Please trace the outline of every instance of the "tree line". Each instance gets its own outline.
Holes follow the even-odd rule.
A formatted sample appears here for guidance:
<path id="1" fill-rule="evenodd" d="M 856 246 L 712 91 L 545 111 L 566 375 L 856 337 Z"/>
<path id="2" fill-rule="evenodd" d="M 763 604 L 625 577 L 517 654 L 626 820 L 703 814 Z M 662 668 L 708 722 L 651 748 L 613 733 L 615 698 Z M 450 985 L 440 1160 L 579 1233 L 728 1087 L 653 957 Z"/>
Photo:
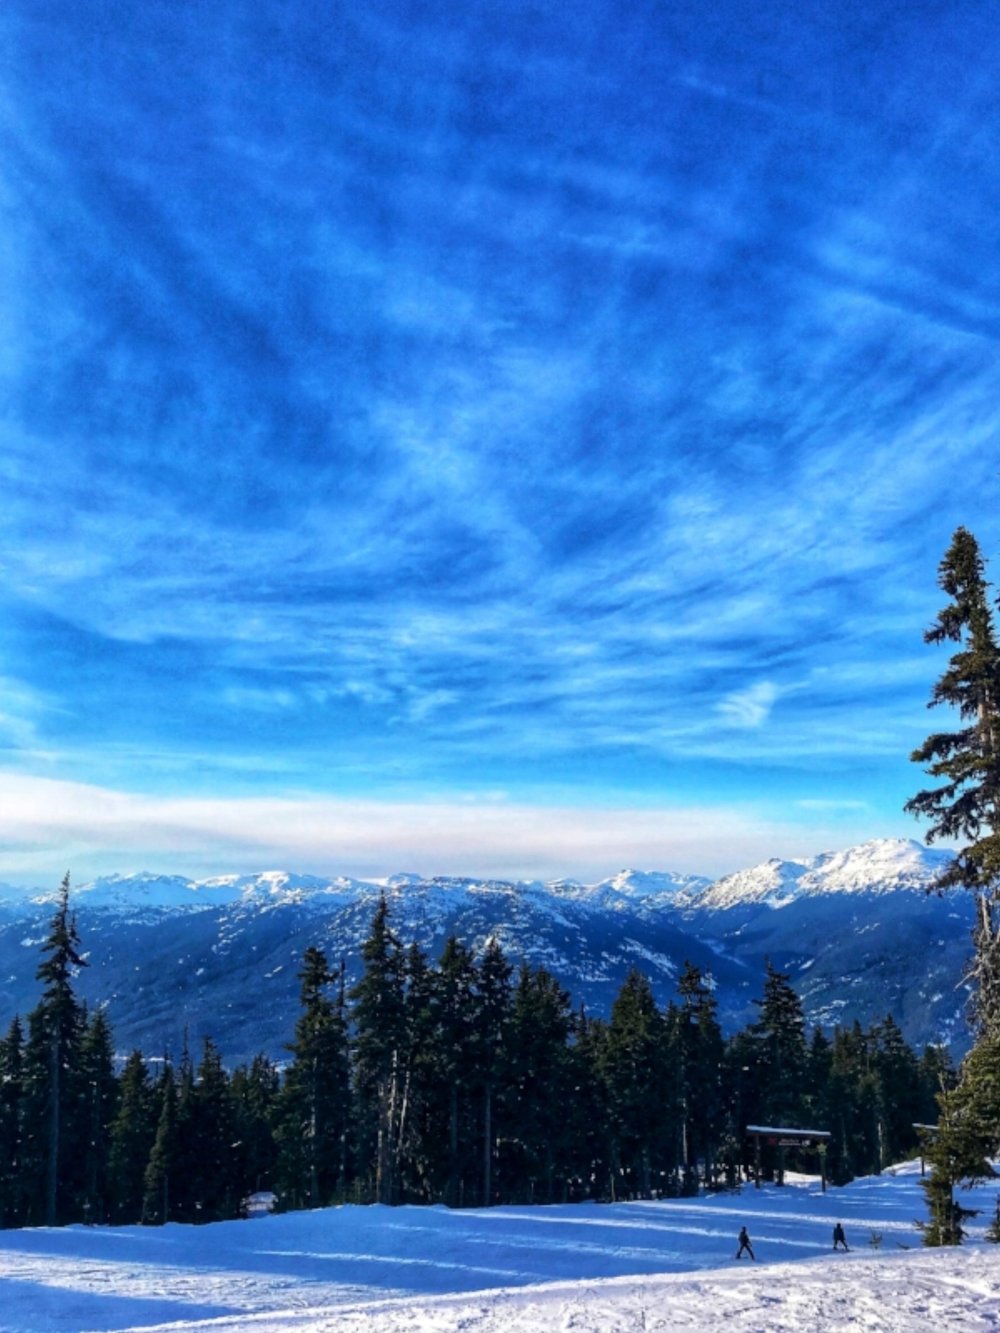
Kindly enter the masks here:
<path id="1" fill-rule="evenodd" d="M 119 1068 L 105 1011 L 87 1012 L 73 991 L 82 958 L 66 877 L 42 952 L 40 1000 L 23 1025 L 16 1016 L 0 1044 L 0 1225 L 205 1222 L 238 1216 L 249 1192 L 271 1189 L 284 1209 L 341 1202 L 444 1203 L 452 1206 L 659 1197 L 734 1186 L 753 1169 L 743 1126 L 754 1123 L 828 1129 L 832 1134 L 826 1170 L 835 1183 L 875 1170 L 915 1150 L 914 1124 L 935 1117 L 935 1094 L 952 1079 L 944 1050 L 911 1051 L 894 1021 L 807 1033 L 801 1004 L 786 975 L 768 966 L 755 1020 L 727 1039 L 720 1027 L 710 983 L 691 963 L 679 975 L 676 997 L 661 1009 L 646 977 L 634 969 L 623 983 L 607 1021 L 588 1016 L 545 968 L 514 967 L 492 939 L 478 957 L 453 937 L 433 964 L 415 944 L 405 949 L 393 931 L 384 897 L 363 948 L 361 977 L 351 988 L 318 947 L 305 950 L 300 968 L 301 1008 L 283 1067 L 262 1054 L 230 1073 L 210 1038 L 196 1061 L 186 1047 L 178 1060 L 151 1061 L 136 1049 Z"/>

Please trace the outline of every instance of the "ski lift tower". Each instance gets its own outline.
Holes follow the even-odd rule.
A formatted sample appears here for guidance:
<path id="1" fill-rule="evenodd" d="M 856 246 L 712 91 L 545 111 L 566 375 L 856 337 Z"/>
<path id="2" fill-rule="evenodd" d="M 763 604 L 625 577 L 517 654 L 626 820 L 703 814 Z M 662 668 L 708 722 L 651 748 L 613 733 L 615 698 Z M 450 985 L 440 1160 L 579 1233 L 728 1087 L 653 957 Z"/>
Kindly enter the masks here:
<path id="1" fill-rule="evenodd" d="M 822 1193 L 826 1191 L 826 1174 L 825 1165 L 827 1149 L 832 1136 L 829 1131 L 772 1126 L 746 1125 L 746 1133 L 754 1139 L 755 1149 L 755 1187 L 759 1189 L 761 1182 L 761 1146 L 765 1144 L 778 1149 L 778 1177 L 776 1183 L 781 1187 L 784 1183 L 784 1172 L 785 1150 L 790 1147 L 816 1149 L 819 1155 Z"/>

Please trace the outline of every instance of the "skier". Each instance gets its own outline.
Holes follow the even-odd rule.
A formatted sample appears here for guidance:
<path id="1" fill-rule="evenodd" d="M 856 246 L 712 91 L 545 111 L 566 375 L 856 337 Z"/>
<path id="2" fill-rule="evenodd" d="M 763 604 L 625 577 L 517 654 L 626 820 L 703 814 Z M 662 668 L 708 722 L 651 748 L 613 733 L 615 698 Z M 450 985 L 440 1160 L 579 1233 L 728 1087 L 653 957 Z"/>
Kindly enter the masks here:
<path id="1" fill-rule="evenodd" d="M 835 1252 L 838 1248 L 841 1244 L 846 1252 L 849 1250 L 846 1240 L 845 1233 L 842 1224 L 838 1221 L 833 1230 L 833 1248 Z"/>
<path id="2" fill-rule="evenodd" d="M 745 1224 L 739 1232 L 739 1248 L 735 1256 L 737 1260 L 741 1259 L 745 1249 L 753 1262 L 755 1258 L 748 1233 Z"/>

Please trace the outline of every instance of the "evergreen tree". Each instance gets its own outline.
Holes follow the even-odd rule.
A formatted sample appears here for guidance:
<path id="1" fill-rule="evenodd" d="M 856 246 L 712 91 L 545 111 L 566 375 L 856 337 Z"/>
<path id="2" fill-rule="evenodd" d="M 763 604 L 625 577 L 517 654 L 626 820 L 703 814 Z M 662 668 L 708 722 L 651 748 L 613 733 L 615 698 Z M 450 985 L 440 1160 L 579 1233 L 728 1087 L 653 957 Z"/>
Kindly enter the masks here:
<path id="1" fill-rule="evenodd" d="M 936 1123 L 939 1109 L 938 1097 L 941 1093 L 950 1091 L 956 1085 L 958 1076 L 947 1047 L 939 1045 L 927 1045 L 919 1060 L 920 1100 L 918 1113 L 915 1118 L 916 1122 L 927 1125 Z"/>
<path id="2" fill-rule="evenodd" d="M 763 1090 L 761 1112 L 767 1124 L 795 1127 L 804 1119 L 807 1060 L 807 1050 L 804 1033 L 805 1027 L 801 1001 L 789 982 L 789 975 L 778 972 L 768 961 L 762 999 L 753 1001 L 760 1009 L 760 1016 L 750 1030 L 756 1041 L 757 1062 Z"/>
<path id="3" fill-rule="evenodd" d="M 731 1187 L 738 1184 L 742 1175 L 749 1176 L 755 1164 L 750 1159 L 750 1143 L 745 1131 L 747 1124 L 762 1123 L 761 1101 L 763 1090 L 759 1077 L 757 1041 L 749 1029 L 734 1034 L 725 1044 L 723 1054 L 723 1097 L 725 1109 L 725 1129 L 719 1156 L 726 1173 L 727 1182 Z"/>
<path id="4" fill-rule="evenodd" d="M 109 1162 L 113 1122 L 116 1116 L 119 1087 L 114 1068 L 114 1055 L 111 1031 L 104 1009 L 97 1009 L 86 1027 L 80 1049 L 80 1078 L 79 1123 L 84 1132 L 84 1180 L 83 1217 L 88 1222 L 107 1222 L 110 1210 Z"/>
<path id="5" fill-rule="evenodd" d="M 86 965 L 79 951 L 79 936 L 69 908 L 69 874 L 62 881 L 48 936 L 41 950 L 45 956 L 37 970 L 37 978 L 44 983 L 40 1002 L 29 1015 L 29 1033 L 25 1056 L 25 1188 L 33 1204 L 30 1220 L 52 1225 L 79 1216 L 83 1188 L 81 1143 L 73 1141 L 79 1129 L 80 1051 L 83 1032 L 83 1012 L 72 987 L 76 970 Z"/>
<path id="6" fill-rule="evenodd" d="M 667 1031 L 662 1014 L 658 1011 L 648 979 L 634 967 L 626 978 L 613 1004 L 604 1051 L 603 1070 L 613 1131 L 612 1196 L 651 1198 L 654 1170 L 659 1170 L 664 1157 L 664 1105 L 668 1098 L 667 1085 L 668 1064 L 666 1059 Z"/>
<path id="7" fill-rule="evenodd" d="M 435 1047 L 437 1022 L 436 1005 L 437 978 L 422 949 L 412 943 L 406 952 L 404 967 L 404 999 L 399 1064 L 399 1081 L 402 1091 L 399 1117 L 396 1190 L 400 1201 L 437 1201 L 441 1199 L 447 1160 L 447 1140 L 443 1132 L 446 1113 Z"/>
<path id="8" fill-rule="evenodd" d="M 919 1065 L 913 1052 L 906 1043 L 898 1026 L 890 1014 L 882 1022 L 874 1027 L 871 1034 L 874 1072 L 877 1086 L 878 1170 L 909 1157 L 917 1146 L 916 1132 L 913 1128 L 914 1123 L 919 1121 L 922 1103 L 922 1092 Z"/>
<path id="9" fill-rule="evenodd" d="M 434 1012 L 434 1051 L 437 1080 L 442 1091 L 442 1120 L 447 1129 L 441 1140 L 447 1145 L 443 1198 L 451 1207 L 464 1203 L 465 1175 L 478 1174 L 478 1161 L 473 1155 L 477 1138 L 471 1098 L 478 1062 L 475 983 L 476 973 L 471 952 L 452 936 L 447 941 L 438 966 L 433 992 Z"/>
<path id="10" fill-rule="evenodd" d="M 567 1052 L 567 1078 L 569 1086 L 569 1100 L 566 1109 L 567 1131 L 571 1147 L 569 1163 L 569 1198 L 574 1201 L 610 1196 L 615 1143 L 607 1085 L 604 1081 L 608 1035 L 607 1022 L 587 1016 L 581 1006 L 573 1018 L 572 1043 Z M 662 1176 L 654 1174 L 654 1191 L 663 1191 Z"/>
<path id="11" fill-rule="evenodd" d="M 282 1198 L 315 1207 L 330 1202 L 344 1183 L 350 1102 L 350 1077 L 346 1023 L 342 995 L 334 999 L 329 992 L 335 980 L 322 949 L 312 947 L 305 950 L 299 975 L 301 1012 L 296 1025 L 294 1041 L 288 1047 L 293 1056 L 276 1107 L 277 1136 L 279 1147 L 277 1174 Z"/>
<path id="12" fill-rule="evenodd" d="M 477 985 L 478 1004 L 476 1014 L 482 1100 L 482 1204 L 487 1207 L 493 1200 L 493 1172 L 498 1132 L 495 1111 L 500 1089 L 500 1102 L 508 1074 L 507 1043 L 511 1014 L 511 984 L 512 968 L 498 942 L 493 937 L 487 942 L 478 972 Z"/>
<path id="13" fill-rule="evenodd" d="M 760 1090 L 760 1114 L 765 1124 L 773 1126 L 804 1127 L 806 1104 L 807 1050 L 804 1033 L 805 1026 L 801 1001 L 789 983 L 789 975 L 778 972 L 768 961 L 762 999 L 753 1002 L 760 1008 L 759 1020 L 749 1028 L 753 1040 L 754 1074 Z M 778 1149 L 779 1182 L 782 1178 L 784 1159 L 783 1150 Z M 769 1172 L 775 1165 L 768 1154 L 766 1168 Z"/>
<path id="14" fill-rule="evenodd" d="M 1000 1150 L 1000 1034 L 990 1034 L 979 1041 L 966 1058 L 957 1087 L 939 1096 L 940 1113 L 937 1128 L 925 1153 L 932 1170 L 922 1185 L 928 1201 L 929 1219 L 923 1226 L 925 1244 L 932 1246 L 959 1244 L 964 1236 L 962 1221 L 970 1214 L 959 1206 L 954 1198 L 954 1188 L 960 1184 L 972 1186 L 997 1174 L 990 1162 Z"/>
<path id="15" fill-rule="evenodd" d="M 18 1225 L 25 1219 L 22 1171 L 22 1123 L 24 1040 L 20 1019 L 15 1015 L 5 1038 L 0 1041 L 0 1229 Z"/>
<path id="16" fill-rule="evenodd" d="M 682 1163 L 688 1188 L 692 1187 L 697 1162 L 702 1161 L 706 1183 L 714 1176 L 714 1163 L 724 1126 L 722 1075 L 724 1042 L 717 1018 L 717 1004 L 699 969 L 687 961 L 678 983 L 679 1006 L 676 1019 L 677 1055 L 680 1065 L 682 1133 Z"/>
<path id="17" fill-rule="evenodd" d="M 390 928 L 387 901 L 382 894 L 369 935 L 362 949 L 363 974 L 351 992 L 356 1029 L 354 1067 L 360 1172 L 370 1180 L 371 1193 L 377 1202 L 390 1203 L 395 1201 L 404 1110 L 406 1039 L 404 961 L 399 941 Z"/>
<path id="18" fill-rule="evenodd" d="M 923 636 L 928 643 L 954 642 L 961 645 L 933 689 L 929 706 L 946 704 L 957 710 L 962 725 L 958 730 L 933 733 L 910 757 L 925 766 L 929 776 L 945 779 L 943 785 L 918 792 L 906 805 L 907 811 L 932 821 L 926 836 L 929 843 L 943 837 L 966 843 L 938 880 L 939 888 L 964 887 L 974 894 L 977 906 L 974 1015 L 978 1031 L 1000 1030 L 1000 655 L 985 573 L 985 563 L 975 539 L 964 527 L 958 528 L 939 568 L 939 586 L 952 599 Z"/>
<path id="19" fill-rule="evenodd" d="M 239 1178 L 236 1127 L 236 1110 L 229 1079 L 218 1050 L 211 1038 L 205 1037 L 192 1095 L 190 1157 L 186 1167 L 194 1194 L 194 1220 L 201 1223 L 237 1217 L 242 1196 L 242 1182 Z"/>
<path id="20" fill-rule="evenodd" d="M 280 1101 L 280 1078 L 277 1068 L 267 1056 L 261 1053 L 255 1056 L 249 1067 L 240 1067 L 233 1073 L 232 1094 L 235 1106 L 239 1167 L 239 1177 L 245 1184 L 248 1193 L 273 1188 L 279 1151 L 274 1128 Z"/>
<path id="21" fill-rule="evenodd" d="M 144 1176 L 143 1221 L 153 1224 L 163 1224 L 178 1218 L 173 1195 L 180 1192 L 174 1186 L 182 1176 L 184 1166 L 179 1151 L 178 1107 L 179 1101 L 177 1082 L 171 1065 L 166 1062 L 157 1092 L 158 1116 L 153 1146 Z"/>
<path id="22" fill-rule="evenodd" d="M 502 1112 L 507 1136 L 500 1151 L 500 1166 L 510 1197 L 523 1202 L 551 1202 L 568 1189 L 567 1173 L 563 1175 L 563 1190 L 559 1189 L 560 1170 L 566 1167 L 569 1147 L 566 1105 L 571 1085 L 568 1041 L 572 1026 L 571 998 L 546 969 L 534 971 L 522 963 L 513 995 L 509 1037 L 510 1081 L 505 1092 Z"/>
<path id="23" fill-rule="evenodd" d="M 119 1083 L 118 1109 L 110 1130 L 109 1156 L 110 1220 L 116 1224 L 137 1224 L 143 1218 L 144 1178 L 156 1135 L 155 1103 L 146 1063 L 140 1051 L 134 1049 L 126 1061 Z"/>

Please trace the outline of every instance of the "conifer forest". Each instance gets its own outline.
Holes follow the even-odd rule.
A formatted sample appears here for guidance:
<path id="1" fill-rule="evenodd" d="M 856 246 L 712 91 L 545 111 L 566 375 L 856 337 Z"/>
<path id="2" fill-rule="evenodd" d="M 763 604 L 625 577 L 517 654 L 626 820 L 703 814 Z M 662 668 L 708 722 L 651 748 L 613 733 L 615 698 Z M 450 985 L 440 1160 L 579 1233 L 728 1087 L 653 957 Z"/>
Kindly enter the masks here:
<path id="1" fill-rule="evenodd" d="M 301 1009 L 281 1065 L 262 1055 L 231 1071 L 212 1040 L 172 1061 L 135 1050 L 122 1062 L 104 1012 L 87 1012 L 74 993 L 74 976 L 85 965 L 65 879 L 41 954 L 39 1002 L 24 1020 L 14 1015 L 0 1044 L 0 1225 L 205 1222 L 240 1216 L 251 1192 L 273 1191 L 282 1210 L 342 1202 L 443 1203 L 451 1206 L 651 1198 L 735 1187 L 755 1170 L 743 1127 L 751 1123 L 829 1129 L 826 1173 L 834 1184 L 878 1169 L 916 1151 L 914 1124 L 937 1120 L 936 1095 L 954 1082 L 944 1049 L 911 1050 L 891 1016 L 871 1027 L 807 1032 L 799 999 L 783 973 L 768 967 L 753 1023 L 727 1037 L 720 1028 L 710 985 L 694 965 L 682 968 L 675 998 L 662 1010 L 639 970 L 627 976 L 607 1020 L 588 1016 L 547 970 L 515 965 L 492 940 L 478 956 L 452 938 L 435 963 L 395 937 L 384 898 L 375 912 L 355 985 L 317 947 L 305 950 L 299 973 Z M 791 1150 L 785 1166 L 817 1171 L 816 1156 Z M 760 1168 L 771 1178 L 780 1164 L 766 1150 Z"/>

